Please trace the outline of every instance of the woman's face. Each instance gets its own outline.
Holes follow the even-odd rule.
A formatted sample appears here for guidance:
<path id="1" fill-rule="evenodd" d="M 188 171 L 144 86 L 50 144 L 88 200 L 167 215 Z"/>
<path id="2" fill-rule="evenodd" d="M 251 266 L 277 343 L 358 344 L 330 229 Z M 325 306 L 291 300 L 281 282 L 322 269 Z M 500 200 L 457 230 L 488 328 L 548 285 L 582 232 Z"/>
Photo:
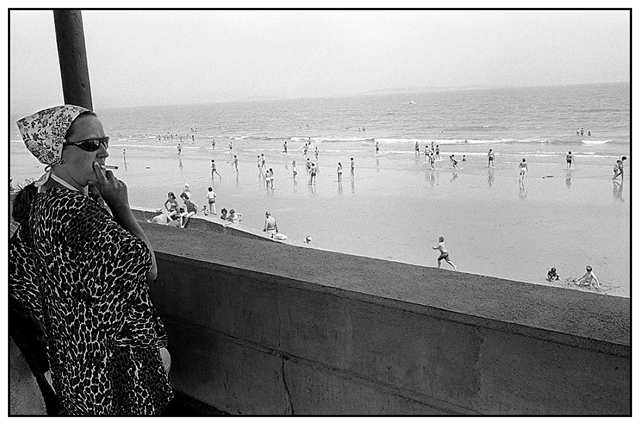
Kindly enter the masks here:
<path id="1" fill-rule="evenodd" d="M 106 159 L 109 155 L 105 146 L 101 143 L 98 150 L 91 152 L 84 150 L 78 146 L 68 145 L 64 146 L 62 154 L 63 163 L 61 165 L 72 179 L 81 186 L 86 186 L 89 180 L 96 181 L 97 178 L 93 168 L 93 162 L 96 161 L 101 165 L 105 165 Z M 82 115 L 76 119 L 70 128 L 67 134 L 67 142 L 71 143 L 88 139 L 105 137 L 105 133 L 102 125 L 97 117 L 89 115 Z"/>

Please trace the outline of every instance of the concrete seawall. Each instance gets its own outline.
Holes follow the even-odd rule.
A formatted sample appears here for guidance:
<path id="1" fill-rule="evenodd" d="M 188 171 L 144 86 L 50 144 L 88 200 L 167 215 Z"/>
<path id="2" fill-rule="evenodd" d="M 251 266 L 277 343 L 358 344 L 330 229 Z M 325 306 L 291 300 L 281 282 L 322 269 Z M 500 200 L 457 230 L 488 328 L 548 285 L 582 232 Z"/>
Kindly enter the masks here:
<path id="1" fill-rule="evenodd" d="M 300 247 L 212 232 L 142 224 L 156 250 L 160 278 L 152 290 L 153 299 L 167 327 L 173 362 L 171 381 L 177 390 L 232 414 L 373 415 L 509 414 L 520 415 L 630 415 L 630 299 L 529 284 Z"/>
<path id="2" fill-rule="evenodd" d="M 167 328 L 172 359 L 171 382 L 176 390 L 231 414 L 274 415 L 436 415 L 459 414 L 522 415 L 631 415 L 630 299 L 556 288 L 343 254 L 281 243 L 265 237 L 261 232 L 209 219 L 192 219 L 187 230 L 145 223 L 151 213 L 137 210 L 137 216 L 155 248 L 159 270 L 158 283 L 151 288 L 152 298 Z M 16 347 L 11 343 L 10 388 L 11 414 L 42 414 L 44 406 L 29 371 L 20 360 Z"/>

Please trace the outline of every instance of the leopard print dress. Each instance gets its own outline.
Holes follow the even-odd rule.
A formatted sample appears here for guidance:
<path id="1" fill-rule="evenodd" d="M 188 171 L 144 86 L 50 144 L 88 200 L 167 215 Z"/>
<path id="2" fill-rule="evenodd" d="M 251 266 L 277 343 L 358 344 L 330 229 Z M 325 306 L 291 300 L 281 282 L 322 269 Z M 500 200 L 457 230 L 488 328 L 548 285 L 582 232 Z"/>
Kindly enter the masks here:
<path id="1" fill-rule="evenodd" d="M 28 229 L 19 229 L 10 240 L 10 292 L 41 321 L 46 334 L 53 385 L 69 415 L 152 415 L 161 413 L 173 396 L 159 351 L 168 342 L 164 327 L 149 297 L 146 276 L 151 264 L 151 255 L 145 244 L 115 222 L 108 211 L 95 200 L 80 193 L 63 188 L 51 188 L 47 192 L 38 194 L 31 206 Z"/>

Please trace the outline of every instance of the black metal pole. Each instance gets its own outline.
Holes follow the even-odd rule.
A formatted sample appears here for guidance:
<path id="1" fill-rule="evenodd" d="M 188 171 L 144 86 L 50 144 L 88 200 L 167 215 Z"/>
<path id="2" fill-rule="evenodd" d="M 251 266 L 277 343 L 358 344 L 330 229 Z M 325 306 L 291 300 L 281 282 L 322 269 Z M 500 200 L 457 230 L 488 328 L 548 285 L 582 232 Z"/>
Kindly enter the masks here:
<path id="1" fill-rule="evenodd" d="M 61 9 L 53 11 L 63 91 L 65 104 L 73 104 L 93 110 L 85 43 L 81 11 Z"/>

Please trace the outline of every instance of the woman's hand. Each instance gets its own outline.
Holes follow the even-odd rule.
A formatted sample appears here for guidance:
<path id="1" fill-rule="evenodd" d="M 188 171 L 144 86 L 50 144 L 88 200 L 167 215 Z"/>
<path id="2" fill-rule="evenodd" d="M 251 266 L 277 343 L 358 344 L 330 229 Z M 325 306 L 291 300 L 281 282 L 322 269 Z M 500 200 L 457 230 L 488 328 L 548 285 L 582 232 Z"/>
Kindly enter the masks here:
<path id="1" fill-rule="evenodd" d="M 112 171 L 108 170 L 103 170 L 97 161 L 94 161 L 93 166 L 94 172 L 96 177 L 96 181 L 89 181 L 88 183 L 92 186 L 96 187 L 111 210 L 122 208 L 124 207 L 129 208 L 128 195 L 128 190 L 126 184 L 122 181 L 116 178 Z"/>

